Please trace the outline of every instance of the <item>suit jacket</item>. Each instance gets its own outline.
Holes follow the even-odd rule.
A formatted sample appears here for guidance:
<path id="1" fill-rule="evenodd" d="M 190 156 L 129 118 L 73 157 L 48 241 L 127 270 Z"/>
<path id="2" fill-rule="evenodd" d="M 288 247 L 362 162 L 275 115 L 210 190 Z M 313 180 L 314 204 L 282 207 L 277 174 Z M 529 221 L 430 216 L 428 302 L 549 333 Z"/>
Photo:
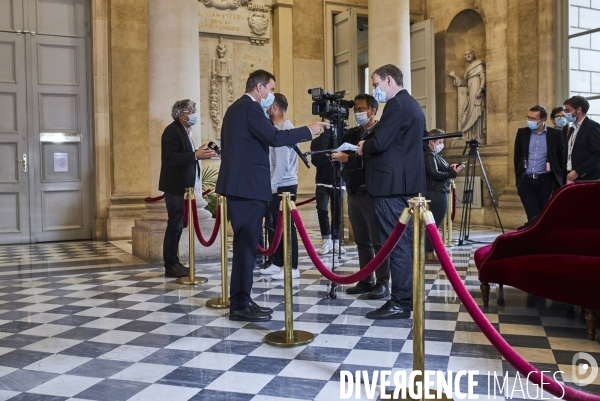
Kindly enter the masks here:
<path id="1" fill-rule="evenodd" d="M 547 162 L 550 162 L 551 171 L 555 179 L 558 186 L 564 184 L 564 169 L 563 165 L 564 149 L 564 142 L 561 130 L 546 126 Z M 517 185 L 519 184 L 526 170 L 524 160 L 529 158 L 529 147 L 531 136 L 531 129 L 526 127 L 518 129 L 515 141 L 514 156 L 514 163 Z"/>
<path id="2" fill-rule="evenodd" d="M 572 164 L 572 169 L 576 171 L 578 175 L 578 179 L 593 180 L 600 179 L 600 124 L 586 116 L 583 121 L 578 132 L 573 146 L 571 158 Z M 569 135 L 565 144 L 564 161 L 564 168 L 566 173 L 566 165 L 568 153 L 568 143 L 573 131 L 573 126 L 569 131 Z"/>
<path id="3" fill-rule="evenodd" d="M 221 163 L 215 192 L 220 194 L 258 200 L 268 201 L 272 199 L 270 180 L 269 146 L 276 147 L 291 145 L 310 140 L 312 136 L 311 131 L 306 127 L 288 130 L 277 130 L 265 115 L 261 105 L 247 95 L 243 95 L 228 108 L 223 119 L 221 134 Z"/>
<path id="4" fill-rule="evenodd" d="M 420 105 L 404 88 L 393 97 L 387 101 L 375 134 L 363 143 L 363 154 L 367 156 L 366 161 L 366 182 L 369 193 L 374 196 L 409 195 L 421 193 L 425 193 L 426 186 L 423 149 L 423 137 L 427 135 L 425 117 Z"/>
<path id="5" fill-rule="evenodd" d="M 159 183 L 159 190 L 170 194 L 183 196 L 186 188 L 195 186 L 196 174 L 200 174 L 200 168 L 186 130 L 179 121 L 174 121 L 166 127 L 162 135 L 161 142 L 161 169 Z"/>

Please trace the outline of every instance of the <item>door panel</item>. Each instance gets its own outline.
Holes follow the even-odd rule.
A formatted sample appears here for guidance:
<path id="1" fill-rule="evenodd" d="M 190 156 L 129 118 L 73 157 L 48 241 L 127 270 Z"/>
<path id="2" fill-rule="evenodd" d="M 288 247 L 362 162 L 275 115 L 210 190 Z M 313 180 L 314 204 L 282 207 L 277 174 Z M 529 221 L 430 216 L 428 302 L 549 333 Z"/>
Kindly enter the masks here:
<path id="1" fill-rule="evenodd" d="M 334 91 L 346 90 L 346 99 L 353 99 L 357 92 L 357 72 L 358 68 L 357 63 L 357 21 L 356 10 L 351 8 L 334 17 L 334 22 L 333 26 L 334 32 L 333 38 L 334 48 Z"/>
<path id="2" fill-rule="evenodd" d="M 49 241 L 91 238 L 90 177 L 89 153 L 88 144 L 90 140 L 87 122 L 87 92 L 85 66 L 85 39 L 42 35 L 28 36 L 31 46 L 31 93 L 33 116 L 38 116 L 32 122 L 33 153 L 32 164 L 35 174 L 35 192 L 42 195 L 37 197 L 35 206 L 36 220 L 35 241 Z"/>
<path id="3" fill-rule="evenodd" d="M 411 94 L 418 102 L 421 106 L 426 118 L 427 129 L 432 129 L 436 127 L 435 79 L 435 59 L 434 36 L 434 23 L 432 18 L 412 25 L 411 28 L 410 46 L 411 66 Z"/>
<path id="4" fill-rule="evenodd" d="M 23 15 L 22 0 L 0 0 L 0 31 L 19 32 L 23 30 Z"/>
<path id="5" fill-rule="evenodd" d="M 29 165 L 26 172 L 23 171 L 23 154 L 28 159 L 29 154 L 27 141 L 28 137 L 26 87 L 25 56 L 25 35 L 5 32 L 0 32 L 0 244 L 30 242 L 29 201 Z M 1 5 L 6 6 L 6 1 L 2 0 Z"/>
<path id="6" fill-rule="evenodd" d="M 81 37 L 85 36 L 85 7 L 84 0 L 25 0 L 27 3 L 29 18 L 29 30 L 39 35 L 65 36 L 68 37 Z"/>

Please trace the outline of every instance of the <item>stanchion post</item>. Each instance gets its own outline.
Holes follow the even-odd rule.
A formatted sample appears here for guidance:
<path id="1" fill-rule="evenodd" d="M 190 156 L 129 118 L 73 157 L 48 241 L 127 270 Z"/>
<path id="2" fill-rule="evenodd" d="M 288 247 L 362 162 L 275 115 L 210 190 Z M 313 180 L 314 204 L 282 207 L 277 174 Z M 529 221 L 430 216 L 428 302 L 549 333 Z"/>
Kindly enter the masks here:
<path id="1" fill-rule="evenodd" d="M 409 201 L 413 210 L 413 225 L 414 229 L 413 248 L 413 371 L 419 371 L 423 373 L 425 369 L 425 342 L 424 337 L 425 315 L 424 307 L 425 301 L 425 276 L 424 272 L 425 264 L 424 231 L 422 220 L 422 214 L 426 209 L 426 199 L 420 195 Z M 423 388 L 423 374 L 418 379 L 421 383 L 421 388 Z"/>
<path id="2" fill-rule="evenodd" d="M 227 206 L 226 197 L 221 195 L 217 195 L 217 201 L 219 209 L 220 219 L 219 223 L 220 225 L 221 249 L 221 285 L 222 295 L 218 298 L 209 299 L 206 303 L 207 307 L 219 309 L 229 308 L 230 304 L 228 293 L 228 262 L 227 239 Z"/>
<path id="3" fill-rule="evenodd" d="M 454 208 L 454 193 L 456 186 L 454 180 L 451 180 L 449 197 L 447 213 L 447 218 L 448 240 L 446 246 L 453 246 L 452 231 L 453 230 L 452 225 L 452 212 Z"/>
<path id="4" fill-rule="evenodd" d="M 181 277 L 176 280 L 177 284 L 191 285 L 195 285 L 204 283 L 208 281 L 208 279 L 204 277 L 195 277 L 195 234 L 194 227 L 195 223 L 194 215 L 192 210 L 193 206 L 193 200 L 195 200 L 194 187 L 186 188 L 186 192 L 184 196 L 184 202 L 187 202 L 188 208 L 188 219 L 189 241 L 189 277 Z"/>
<path id="5" fill-rule="evenodd" d="M 310 332 L 293 329 L 293 314 L 292 279 L 292 251 L 291 228 L 291 201 L 289 192 L 285 192 L 280 195 L 282 199 L 283 238 L 284 286 L 285 318 L 285 330 L 268 333 L 264 338 L 265 342 L 271 345 L 283 347 L 289 347 L 308 344 L 313 341 L 314 335 Z"/>

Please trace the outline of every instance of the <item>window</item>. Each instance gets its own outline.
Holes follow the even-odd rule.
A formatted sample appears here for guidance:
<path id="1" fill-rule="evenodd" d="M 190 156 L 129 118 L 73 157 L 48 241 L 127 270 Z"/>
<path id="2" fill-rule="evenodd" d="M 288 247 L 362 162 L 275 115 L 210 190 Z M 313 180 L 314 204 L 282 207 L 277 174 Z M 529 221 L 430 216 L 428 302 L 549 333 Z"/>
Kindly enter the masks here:
<path id="1" fill-rule="evenodd" d="M 585 97 L 590 103 L 590 109 L 587 115 L 596 120 L 600 119 L 600 2 L 592 0 L 569 0 L 568 15 L 568 41 L 569 63 L 569 96 L 579 95 Z"/>

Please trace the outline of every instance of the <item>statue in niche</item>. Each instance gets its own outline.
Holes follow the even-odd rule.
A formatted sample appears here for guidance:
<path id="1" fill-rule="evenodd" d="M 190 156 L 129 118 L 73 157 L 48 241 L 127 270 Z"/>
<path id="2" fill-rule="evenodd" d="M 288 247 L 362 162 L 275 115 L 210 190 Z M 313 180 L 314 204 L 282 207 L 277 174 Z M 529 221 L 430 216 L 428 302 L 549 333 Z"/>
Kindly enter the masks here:
<path id="1" fill-rule="evenodd" d="M 231 61 L 226 55 L 228 47 L 221 36 L 215 50 L 217 57 L 211 60 L 212 68 L 210 82 L 209 113 L 212 120 L 213 126 L 216 132 L 216 138 L 219 140 L 222 123 L 222 119 L 226 110 L 233 101 L 233 85 Z"/>
<path id="2" fill-rule="evenodd" d="M 464 133 L 464 140 L 477 139 L 484 142 L 486 135 L 485 112 L 485 98 L 486 68 L 484 63 L 476 58 L 474 50 L 468 50 L 465 54 L 464 59 L 469 64 L 465 72 L 463 80 L 457 76 L 452 68 L 446 74 L 454 79 L 453 86 L 460 87 L 466 87 L 467 91 L 466 98 L 459 113 L 458 129 Z"/>
<path id="3" fill-rule="evenodd" d="M 239 7 L 248 5 L 248 0 L 201 0 L 199 1 L 208 7 L 213 7 L 217 9 L 223 10 L 228 9 L 236 9 Z"/>
<path id="4" fill-rule="evenodd" d="M 224 42 L 222 37 L 220 37 L 219 42 L 217 46 L 217 53 L 219 60 L 219 72 L 221 76 L 226 75 L 229 73 L 227 66 L 228 62 L 225 58 L 225 54 L 227 51 L 227 46 Z"/>

